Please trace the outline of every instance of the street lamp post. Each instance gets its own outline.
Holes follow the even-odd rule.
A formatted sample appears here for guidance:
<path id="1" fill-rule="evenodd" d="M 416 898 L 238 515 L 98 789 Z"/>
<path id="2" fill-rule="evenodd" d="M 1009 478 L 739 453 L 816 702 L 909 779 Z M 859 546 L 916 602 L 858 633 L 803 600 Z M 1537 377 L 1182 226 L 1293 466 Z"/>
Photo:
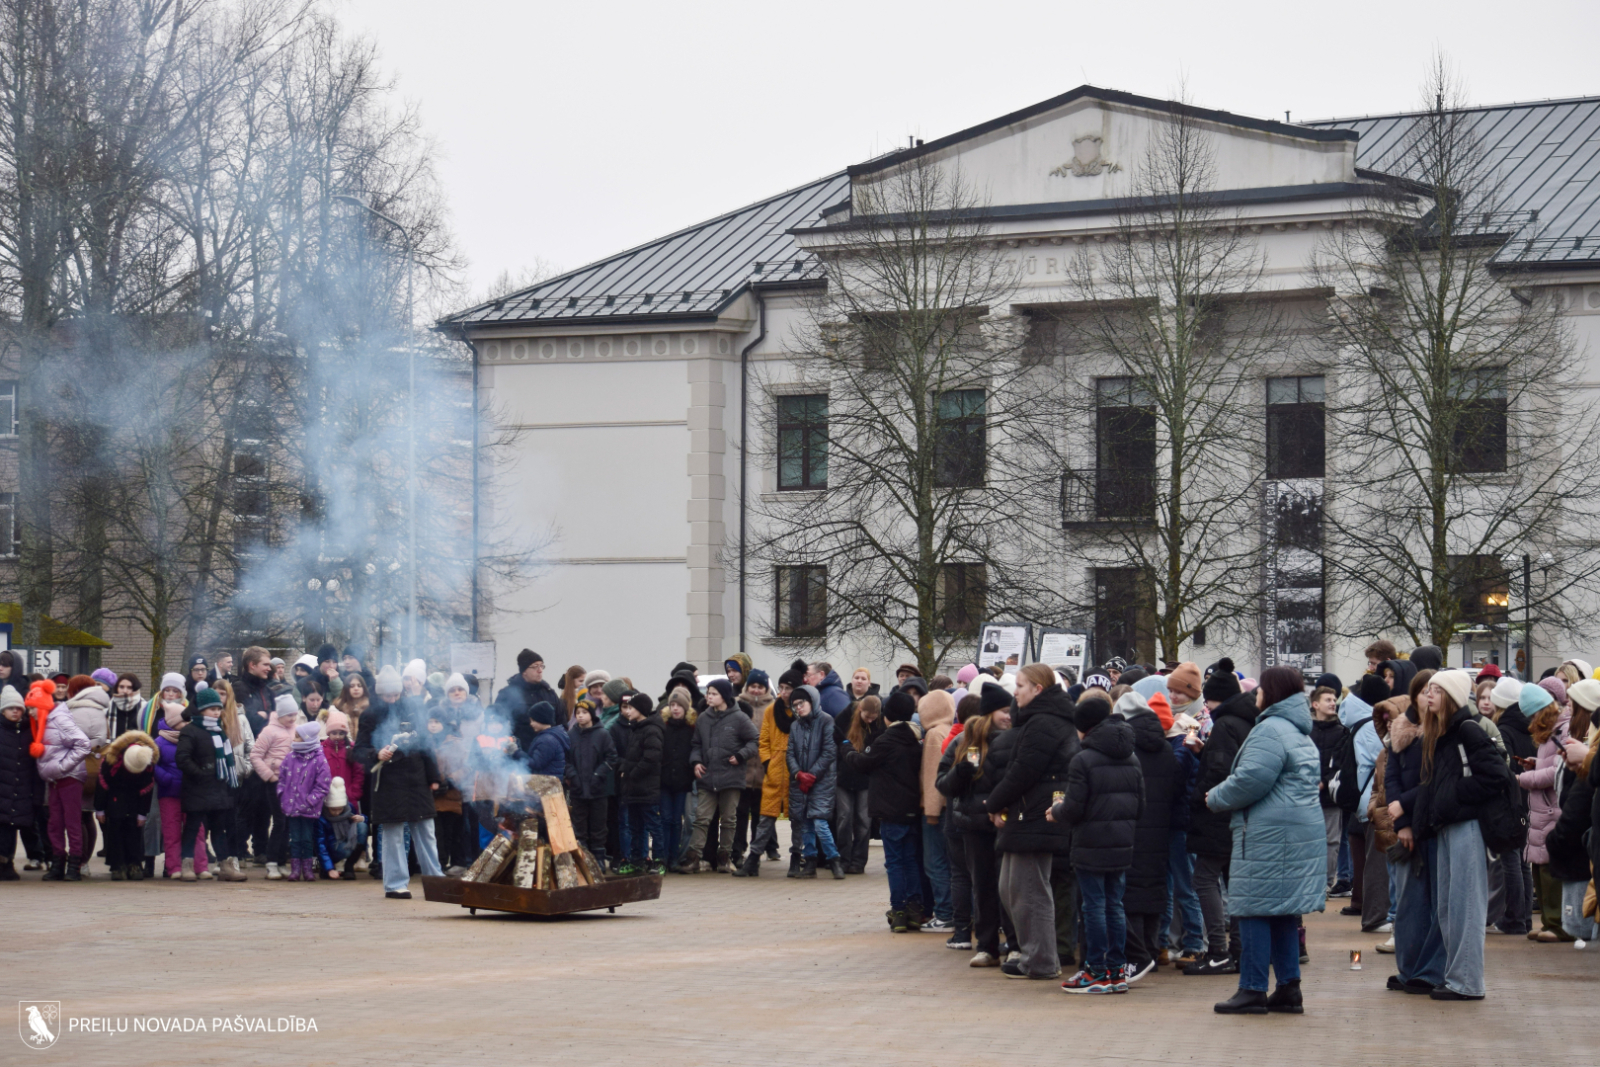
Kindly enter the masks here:
<path id="1" fill-rule="evenodd" d="M 416 410 L 416 351 L 410 335 L 414 325 L 413 282 L 415 262 L 415 246 L 409 230 L 398 221 L 356 197 L 343 194 L 335 194 L 332 199 L 353 205 L 395 228 L 405 240 L 407 259 L 406 327 L 408 356 L 407 482 L 408 572 L 408 642 L 410 659 L 418 657 L 416 494 L 416 426 L 415 422 Z"/>

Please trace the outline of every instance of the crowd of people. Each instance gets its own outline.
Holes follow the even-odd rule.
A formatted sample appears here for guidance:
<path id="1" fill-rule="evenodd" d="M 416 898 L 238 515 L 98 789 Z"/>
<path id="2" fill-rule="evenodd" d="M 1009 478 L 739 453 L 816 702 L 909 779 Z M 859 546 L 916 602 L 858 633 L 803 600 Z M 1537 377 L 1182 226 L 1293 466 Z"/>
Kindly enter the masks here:
<path id="1" fill-rule="evenodd" d="M 148 694 L 132 673 L 24 677 L 11 653 L 0 651 L 0 881 L 17 881 L 16 842 L 46 881 L 79 881 L 98 841 L 112 880 L 243 880 L 340 881 L 368 872 L 391 898 L 408 898 L 412 873 L 460 876 L 497 830 L 542 807 L 521 785 L 532 774 L 563 781 L 574 835 L 612 875 L 714 872 L 759 879 L 763 862 L 781 861 L 779 822 L 789 822 L 788 878 L 865 874 L 871 839 L 881 839 L 891 932 L 949 931 L 945 945 L 1013 979 L 1058 980 L 1067 994 L 1118 994 L 1164 965 L 1191 976 L 1237 975 L 1237 990 L 1215 1008 L 1225 1014 L 1301 1013 L 1306 914 L 1338 900 L 1396 961 L 1388 988 L 1451 1002 L 1483 999 L 1485 929 L 1555 944 L 1596 936 L 1593 872 L 1600 857 L 1600 731 L 1592 728 L 1600 687 L 1590 664 L 1570 659 L 1533 684 L 1483 669 L 1446 669 L 1440 649 L 1424 645 L 1405 655 L 1377 640 L 1355 684 L 1278 666 L 1246 679 L 1230 660 L 1157 669 L 1114 660 L 1084 676 L 1041 664 L 925 678 L 908 663 L 885 689 L 863 668 L 844 679 L 828 662 L 793 661 L 774 680 L 741 652 L 710 679 L 681 662 L 654 696 L 627 677 L 573 665 L 552 686 L 542 658 L 527 648 L 493 698 L 476 677 L 429 672 L 424 660 L 372 670 L 358 649 L 326 646 L 290 665 L 256 646 L 212 662 L 197 654 Z"/>

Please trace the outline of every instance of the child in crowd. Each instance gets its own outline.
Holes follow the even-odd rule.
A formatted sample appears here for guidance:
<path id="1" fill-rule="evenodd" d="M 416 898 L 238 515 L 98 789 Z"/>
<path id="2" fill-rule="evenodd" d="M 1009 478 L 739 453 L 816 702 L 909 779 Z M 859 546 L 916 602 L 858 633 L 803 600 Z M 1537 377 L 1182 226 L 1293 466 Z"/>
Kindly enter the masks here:
<path id="1" fill-rule="evenodd" d="M 115 739 L 103 753 L 95 799 L 96 816 L 105 838 L 105 856 L 113 881 L 138 881 L 144 878 L 143 829 L 155 784 L 154 764 L 158 756 L 155 742 L 143 731 L 127 731 Z"/>
<path id="2" fill-rule="evenodd" d="M 620 796 L 628 832 L 622 841 L 623 861 L 617 872 L 625 876 L 642 873 L 665 873 L 668 856 L 665 852 L 661 821 L 661 795 L 665 726 L 660 714 L 653 711 L 651 700 L 644 694 L 636 693 L 621 703 L 621 716 L 627 730 L 627 743 L 620 762 Z M 646 840 L 654 850 L 652 863 Z"/>
<path id="3" fill-rule="evenodd" d="M 436 839 L 440 861 L 448 877 L 458 877 L 476 857 L 477 850 L 472 848 L 470 857 L 464 833 L 463 788 L 469 777 L 468 754 L 464 739 L 456 732 L 451 709 L 440 701 L 429 707 L 426 728 L 439 773 L 439 781 L 433 792 L 435 808 Z"/>
<path id="4" fill-rule="evenodd" d="M 315 881 L 316 829 L 331 782 L 329 766 L 319 741 L 321 724 L 312 720 L 295 728 L 295 739 L 279 768 L 277 786 L 279 803 L 287 821 L 290 872 L 288 878 L 292 881 Z"/>
<path id="5" fill-rule="evenodd" d="M 620 761 L 611 734 L 601 726 L 592 704 L 585 698 L 575 702 L 572 722 L 566 728 L 572 748 L 565 764 L 565 777 L 574 832 L 578 841 L 588 849 L 602 865 L 606 860 L 607 809 L 615 788 L 615 772 Z"/>
<path id="6" fill-rule="evenodd" d="M 179 735 L 187 719 L 185 703 L 174 695 L 183 691 L 163 687 L 155 704 L 157 729 L 155 737 L 158 759 L 154 772 L 156 781 L 157 806 L 161 823 L 163 860 L 162 878 L 175 879 L 181 874 L 181 839 L 186 816 L 182 806 L 183 775 L 176 762 L 176 755 Z M 209 870 L 206 852 L 202 847 L 194 857 L 194 869 L 198 879 L 210 881 L 215 877 Z M 203 826 L 198 832 L 204 841 Z"/>
<path id="7" fill-rule="evenodd" d="M 368 832 L 365 817 L 355 812 L 348 799 L 345 779 L 335 776 L 331 780 L 321 816 L 317 821 L 317 865 L 329 880 L 341 880 L 341 872 L 337 864 L 343 863 L 343 877 L 349 879 L 358 869 L 356 865 L 365 852 Z"/>
<path id="8" fill-rule="evenodd" d="M 49 881 L 80 881 L 82 838 L 81 803 L 86 776 L 85 759 L 90 755 L 90 739 L 56 698 L 57 689 L 65 693 L 65 684 L 43 680 L 33 683 L 24 702 L 33 715 L 33 739 L 29 752 L 37 762 L 38 775 L 47 785 L 49 818 L 48 827 L 52 866 L 43 878 Z"/>

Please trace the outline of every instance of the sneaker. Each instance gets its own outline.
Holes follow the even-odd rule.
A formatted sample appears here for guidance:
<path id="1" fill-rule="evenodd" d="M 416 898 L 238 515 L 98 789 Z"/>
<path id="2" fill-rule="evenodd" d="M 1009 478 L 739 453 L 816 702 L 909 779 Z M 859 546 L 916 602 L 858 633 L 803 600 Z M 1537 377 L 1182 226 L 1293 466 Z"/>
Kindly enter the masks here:
<path id="1" fill-rule="evenodd" d="M 1146 962 L 1143 966 L 1137 967 L 1130 963 L 1125 965 L 1123 969 L 1124 985 L 1134 983 L 1156 970 L 1156 961 L 1152 959 Z"/>
<path id="2" fill-rule="evenodd" d="M 1075 994 L 1090 994 L 1103 995 L 1113 993 L 1117 991 L 1118 980 L 1107 973 L 1081 972 L 1090 974 L 1088 980 L 1080 985 L 1071 985 L 1063 984 L 1062 988 L 1064 992 Z M 1124 982 L 1122 991 L 1126 991 L 1126 986 Z"/>
<path id="3" fill-rule="evenodd" d="M 1393 926 L 1392 922 L 1386 922 L 1379 925 L 1373 932 L 1388 934 L 1392 934 L 1393 930 Z"/>
<path id="4" fill-rule="evenodd" d="M 387 891 L 384 896 L 388 899 L 397 899 L 408 900 L 412 899 L 412 893 L 408 890 L 400 891 Z"/>
<path id="5" fill-rule="evenodd" d="M 277 863 L 269 862 L 265 864 L 266 880 L 283 880 L 285 876 Z"/>
<path id="6" fill-rule="evenodd" d="M 1229 956 L 1219 958 L 1210 958 L 1199 961 L 1184 968 L 1183 973 L 1187 975 L 1196 976 L 1225 975 L 1238 973 L 1236 964 Z"/>
<path id="7" fill-rule="evenodd" d="M 1354 905 L 1348 905 L 1343 907 L 1339 910 L 1339 914 L 1345 916 L 1360 916 L 1362 913 L 1362 908 Z"/>
<path id="8" fill-rule="evenodd" d="M 1021 952 L 1013 950 L 1005 954 L 1004 962 L 1008 963 L 1017 961 L 1021 959 Z"/>
<path id="9" fill-rule="evenodd" d="M 1062 992 L 1073 993 L 1081 992 L 1094 981 L 1094 977 L 1089 970 L 1085 968 L 1078 971 L 1071 977 L 1061 984 Z"/>
<path id="10" fill-rule="evenodd" d="M 970 934 L 955 933 L 945 943 L 946 947 L 953 950 L 970 950 L 974 947 Z"/>
<path id="11" fill-rule="evenodd" d="M 1157 966 L 1166 966 L 1172 964 L 1171 950 L 1163 948 L 1160 951 L 1156 961 Z"/>
<path id="12" fill-rule="evenodd" d="M 1059 970 L 1052 974 L 1034 975 L 1025 972 L 1020 960 L 1008 961 L 1001 966 L 1002 974 L 1008 978 L 1038 980 L 1052 980 L 1059 976 Z"/>
<path id="13" fill-rule="evenodd" d="M 1376 947 L 1376 951 L 1381 954 L 1394 954 L 1396 951 L 1395 941 L 1392 935 L 1383 943 L 1379 943 Z"/>
<path id="14" fill-rule="evenodd" d="M 1184 951 L 1182 954 L 1176 957 L 1171 961 L 1173 966 L 1181 970 L 1193 964 L 1203 961 L 1204 957 L 1203 951 Z"/>
<path id="15" fill-rule="evenodd" d="M 994 956 L 984 951 L 980 951 L 973 956 L 969 962 L 969 967 L 976 968 L 991 968 L 1000 966 L 1000 961 Z"/>
<path id="16" fill-rule="evenodd" d="M 1338 880 L 1330 888 L 1327 895 L 1332 898 L 1339 898 L 1350 897 L 1352 892 L 1352 887 L 1350 882 L 1343 880 Z"/>
<path id="17" fill-rule="evenodd" d="M 954 924 L 952 920 L 944 919 L 935 917 L 926 920 L 921 924 L 924 929 L 935 930 L 954 930 Z"/>
<path id="18" fill-rule="evenodd" d="M 1471 995 L 1459 993 L 1444 986 L 1439 986 L 1429 993 L 1430 998 L 1437 1001 L 1480 1001 L 1485 999 L 1484 995 Z"/>
<path id="19" fill-rule="evenodd" d="M 624 862 L 613 867 L 612 873 L 619 877 L 633 877 L 639 873 L 639 868 L 631 862 Z"/>

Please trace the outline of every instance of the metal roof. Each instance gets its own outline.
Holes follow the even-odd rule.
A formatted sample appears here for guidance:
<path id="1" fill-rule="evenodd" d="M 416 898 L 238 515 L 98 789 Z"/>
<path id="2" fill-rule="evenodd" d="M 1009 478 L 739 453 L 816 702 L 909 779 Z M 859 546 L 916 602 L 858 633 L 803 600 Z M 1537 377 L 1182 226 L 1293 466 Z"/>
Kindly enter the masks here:
<path id="1" fill-rule="evenodd" d="M 602 322 L 613 319 L 670 321 L 714 317 L 750 283 L 779 283 L 819 279 L 823 274 L 814 257 L 802 252 L 787 231 L 848 195 L 848 177 L 840 172 L 567 273 L 498 300 L 485 303 L 440 320 L 442 325 L 459 324 L 477 327 L 516 323 Z"/>
<path id="2" fill-rule="evenodd" d="M 1503 263 L 1551 269 L 1600 261 L 1600 96 L 1463 109 L 1491 162 L 1499 169 L 1504 185 L 1502 210 L 1516 214 L 1516 232 L 1497 258 Z M 1350 129 L 1358 133 L 1357 166 L 1406 178 L 1404 155 L 1409 132 L 1424 111 L 1353 119 L 1330 119 L 1305 124 L 1312 127 Z"/>

